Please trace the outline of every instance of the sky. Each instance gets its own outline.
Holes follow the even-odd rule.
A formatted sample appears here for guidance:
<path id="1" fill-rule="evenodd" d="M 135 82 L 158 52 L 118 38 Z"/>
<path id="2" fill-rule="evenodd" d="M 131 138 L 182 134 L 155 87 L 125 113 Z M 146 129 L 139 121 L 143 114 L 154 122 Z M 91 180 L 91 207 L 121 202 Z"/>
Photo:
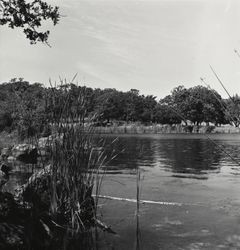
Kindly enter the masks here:
<path id="1" fill-rule="evenodd" d="M 225 98 L 226 94 L 212 73 L 209 64 L 213 67 L 231 94 L 240 94 L 240 57 L 234 52 L 234 48 L 240 51 L 240 0 L 234 0 L 126 0 L 44 0 L 53 5 L 58 5 L 62 16 L 58 25 L 54 26 L 50 23 L 45 23 L 41 29 L 50 29 L 49 41 L 51 48 L 43 44 L 31 45 L 20 29 L 11 29 L 6 26 L 0 26 L 0 82 L 6 82 L 13 78 L 21 77 L 32 83 L 39 82 L 49 87 L 49 80 L 59 83 L 59 78 L 70 80 L 77 72 L 76 83 L 94 88 L 114 88 L 124 91 L 132 89 L 139 89 L 141 94 L 148 95 L 152 94 L 159 99 L 169 94 L 173 88 L 182 85 L 188 88 L 201 84 L 200 77 L 204 78 L 207 83 Z"/>

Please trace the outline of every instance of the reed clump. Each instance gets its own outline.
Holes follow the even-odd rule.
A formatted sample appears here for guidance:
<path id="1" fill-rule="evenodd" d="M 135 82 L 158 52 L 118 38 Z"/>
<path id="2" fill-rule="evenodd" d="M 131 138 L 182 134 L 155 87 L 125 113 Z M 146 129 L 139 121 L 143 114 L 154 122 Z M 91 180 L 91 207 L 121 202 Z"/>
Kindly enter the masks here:
<path id="1" fill-rule="evenodd" d="M 80 87 L 73 93 L 70 83 L 57 87 L 52 87 L 45 99 L 45 108 L 47 112 L 47 124 L 51 129 L 51 136 L 47 137 L 45 148 L 41 148 L 38 152 L 46 151 L 47 153 L 43 156 L 40 155 L 40 160 L 44 170 L 38 175 L 34 176 L 24 190 L 23 193 L 24 200 L 32 203 L 33 211 L 33 219 L 40 222 L 41 226 L 47 234 L 51 242 L 67 242 L 71 242 L 72 239 L 77 240 L 79 246 L 79 241 L 85 242 L 87 237 L 102 223 L 97 218 L 98 197 L 104 173 L 102 170 L 103 165 L 113 158 L 113 154 L 106 153 L 105 148 L 105 141 L 100 135 L 96 135 L 94 129 L 91 125 L 91 118 L 86 116 L 87 105 L 85 98 L 85 94 Z M 78 96 L 73 103 L 71 98 L 73 94 Z M 35 245 L 35 234 L 31 240 Z M 69 249 L 69 243 L 64 248 Z M 86 245 L 84 249 L 88 249 Z"/>
<path id="2" fill-rule="evenodd" d="M 60 138 L 55 138 L 52 143 L 50 159 L 51 169 L 50 199 L 51 209 L 51 213 L 67 219 L 72 230 L 76 232 L 81 232 L 87 229 L 94 224 L 97 208 L 96 203 L 92 196 L 93 187 L 96 182 L 100 186 L 99 178 L 101 178 L 99 171 L 101 168 L 106 158 L 103 147 L 99 147 L 99 144 L 104 142 L 94 140 L 92 132 L 89 128 L 86 129 L 82 126 L 74 126 L 69 124 L 63 127 L 59 127 L 59 132 Z M 93 145 L 98 145 L 97 148 Z"/>
<path id="3" fill-rule="evenodd" d="M 106 154 L 104 148 L 105 141 L 100 136 L 96 136 L 89 120 L 86 122 L 86 115 L 87 105 L 84 91 L 80 88 L 76 89 L 73 94 L 71 85 L 61 85 L 59 89 L 52 88 L 52 94 L 48 96 L 46 102 L 49 114 L 49 120 L 52 125 L 52 133 L 54 134 L 49 142 L 50 146 L 49 162 L 51 166 L 50 199 L 50 213 L 60 218 L 64 218 L 67 222 L 72 231 L 77 233 L 85 231 L 95 224 L 97 208 L 97 199 L 101 184 L 102 170 L 100 175 L 100 170 L 109 158 Z M 94 184 L 97 184 L 95 199 L 92 196 Z M 71 95 L 77 95 L 73 104 Z"/>

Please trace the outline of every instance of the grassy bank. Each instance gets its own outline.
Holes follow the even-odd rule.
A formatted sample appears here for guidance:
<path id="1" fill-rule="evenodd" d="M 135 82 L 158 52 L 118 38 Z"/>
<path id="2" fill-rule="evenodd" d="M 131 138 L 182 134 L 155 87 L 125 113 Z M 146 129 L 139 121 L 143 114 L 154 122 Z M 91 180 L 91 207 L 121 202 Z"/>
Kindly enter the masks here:
<path id="1" fill-rule="evenodd" d="M 165 125 L 155 124 L 151 125 L 133 124 L 127 124 L 125 125 L 117 126 L 119 125 L 106 126 L 100 126 L 95 128 L 95 132 L 97 133 L 108 134 L 167 134 L 174 133 L 172 134 L 185 133 L 198 133 L 202 134 L 209 133 L 224 133 L 222 134 L 231 133 L 240 133 L 240 129 L 233 126 L 227 125 L 219 127 L 211 126 L 194 126 L 172 125 Z"/>

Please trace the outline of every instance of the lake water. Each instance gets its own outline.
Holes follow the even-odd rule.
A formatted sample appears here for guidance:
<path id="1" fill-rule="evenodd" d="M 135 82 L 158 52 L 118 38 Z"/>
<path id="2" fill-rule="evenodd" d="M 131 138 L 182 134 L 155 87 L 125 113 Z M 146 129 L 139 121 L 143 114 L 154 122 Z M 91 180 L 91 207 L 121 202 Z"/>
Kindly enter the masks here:
<path id="1" fill-rule="evenodd" d="M 183 250 L 188 249 L 240 249 L 240 168 L 237 162 L 240 161 L 240 135 L 220 135 L 216 134 L 209 137 L 202 135 L 141 135 L 133 136 L 127 135 L 119 136 L 113 147 L 118 155 L 107 167 L 107 172 L 104 177 L 101 189 L 101 194 L 116 197 L 136 199 L 137 186 L 136 169 L 140 168 L 140 199 L 144 200 L 166 202 L 173 202 L 178 204 L 161 205 L 157 204 L 140 204 L 139 217 L 135 216 L 137 204 L 132 202 L 103 199 L 99 199 L 99 213 L 100 219 L 110 226 L 118 234 L 100 233 L 98 243 L 98 249 L 144 249 L 148 250 L 155 249 Z M 12 187 L 15 182 L 22 184 L 28 174 L 19 167 L 19 171 L 15 171 L 11 176 L 8 187 Z M 111 141 L 117 136 L 106 136 L 106 141 Z M 31 166 L 28 171 L 31 172 Z"/>
<path id="2" fill-rule="evenodd" d="M 115 146 L 118 156 L 108 167 L 108 172 L 104 178 L 101 194 L 110 196 L 136 199 L 136 168 L 140 168 L 141 172 L 140 189 L 140 198 L 143 200 L 173 202 L 181 203 L 176 205 L 140 204 L 139 227 L 137 230 L 136 203 L 112 200 L 100 199 L 100 214 L 105 222 L 110 225 L 117 234 L 113 235 L 106 234 L 101 236 L 99 246 L 103 249 L 194 249 L 240 249 L 240 168 L 237 162 L 240 161 L 240 135 L 211 135 L 209 139 L 203 135 L 140 135 L 136 136 L 120 136 Z"/>

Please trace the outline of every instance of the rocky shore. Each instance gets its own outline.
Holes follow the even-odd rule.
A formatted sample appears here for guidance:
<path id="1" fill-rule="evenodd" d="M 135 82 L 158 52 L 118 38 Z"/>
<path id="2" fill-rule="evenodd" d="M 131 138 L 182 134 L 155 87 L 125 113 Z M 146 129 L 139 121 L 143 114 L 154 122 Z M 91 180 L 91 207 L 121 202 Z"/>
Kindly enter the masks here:
<path id="1" fill-rule="evenodd" d="M 9 178 L 14 170 L 16 160 L 21 162 L 34 164 L 38 161 L 39 153 L 38 148 L 29 144 L 19 144 L 14 146 L 2 149 L 0 159 L 1 163 L 0 166 L 0 249 L 50 249 L 54 244 L 54 250 L 60 244 L 66 235 L 70 233 L 74 235 L 71 229 L 69 218 L 72 211 L 63 208 L 61 213 L 53 213 L 51 210 L 52 203 L 51 192 L 51 187 L 52 169 L 50 164 L 40 170 L 36 170 L 29 178 L 24 185 L 16 187 L 11 193 L 4 191 L 5 184 L 7 185 Z M 94 200 L 89 190 L 88 197 L 84 197 L 84 203 L 82 203 L 78 215 L 83 227 L 83 232 L 87 231 L 96 224 L 94 213 Z M 75 236 L 70 238 L 73 240 Z"/>

